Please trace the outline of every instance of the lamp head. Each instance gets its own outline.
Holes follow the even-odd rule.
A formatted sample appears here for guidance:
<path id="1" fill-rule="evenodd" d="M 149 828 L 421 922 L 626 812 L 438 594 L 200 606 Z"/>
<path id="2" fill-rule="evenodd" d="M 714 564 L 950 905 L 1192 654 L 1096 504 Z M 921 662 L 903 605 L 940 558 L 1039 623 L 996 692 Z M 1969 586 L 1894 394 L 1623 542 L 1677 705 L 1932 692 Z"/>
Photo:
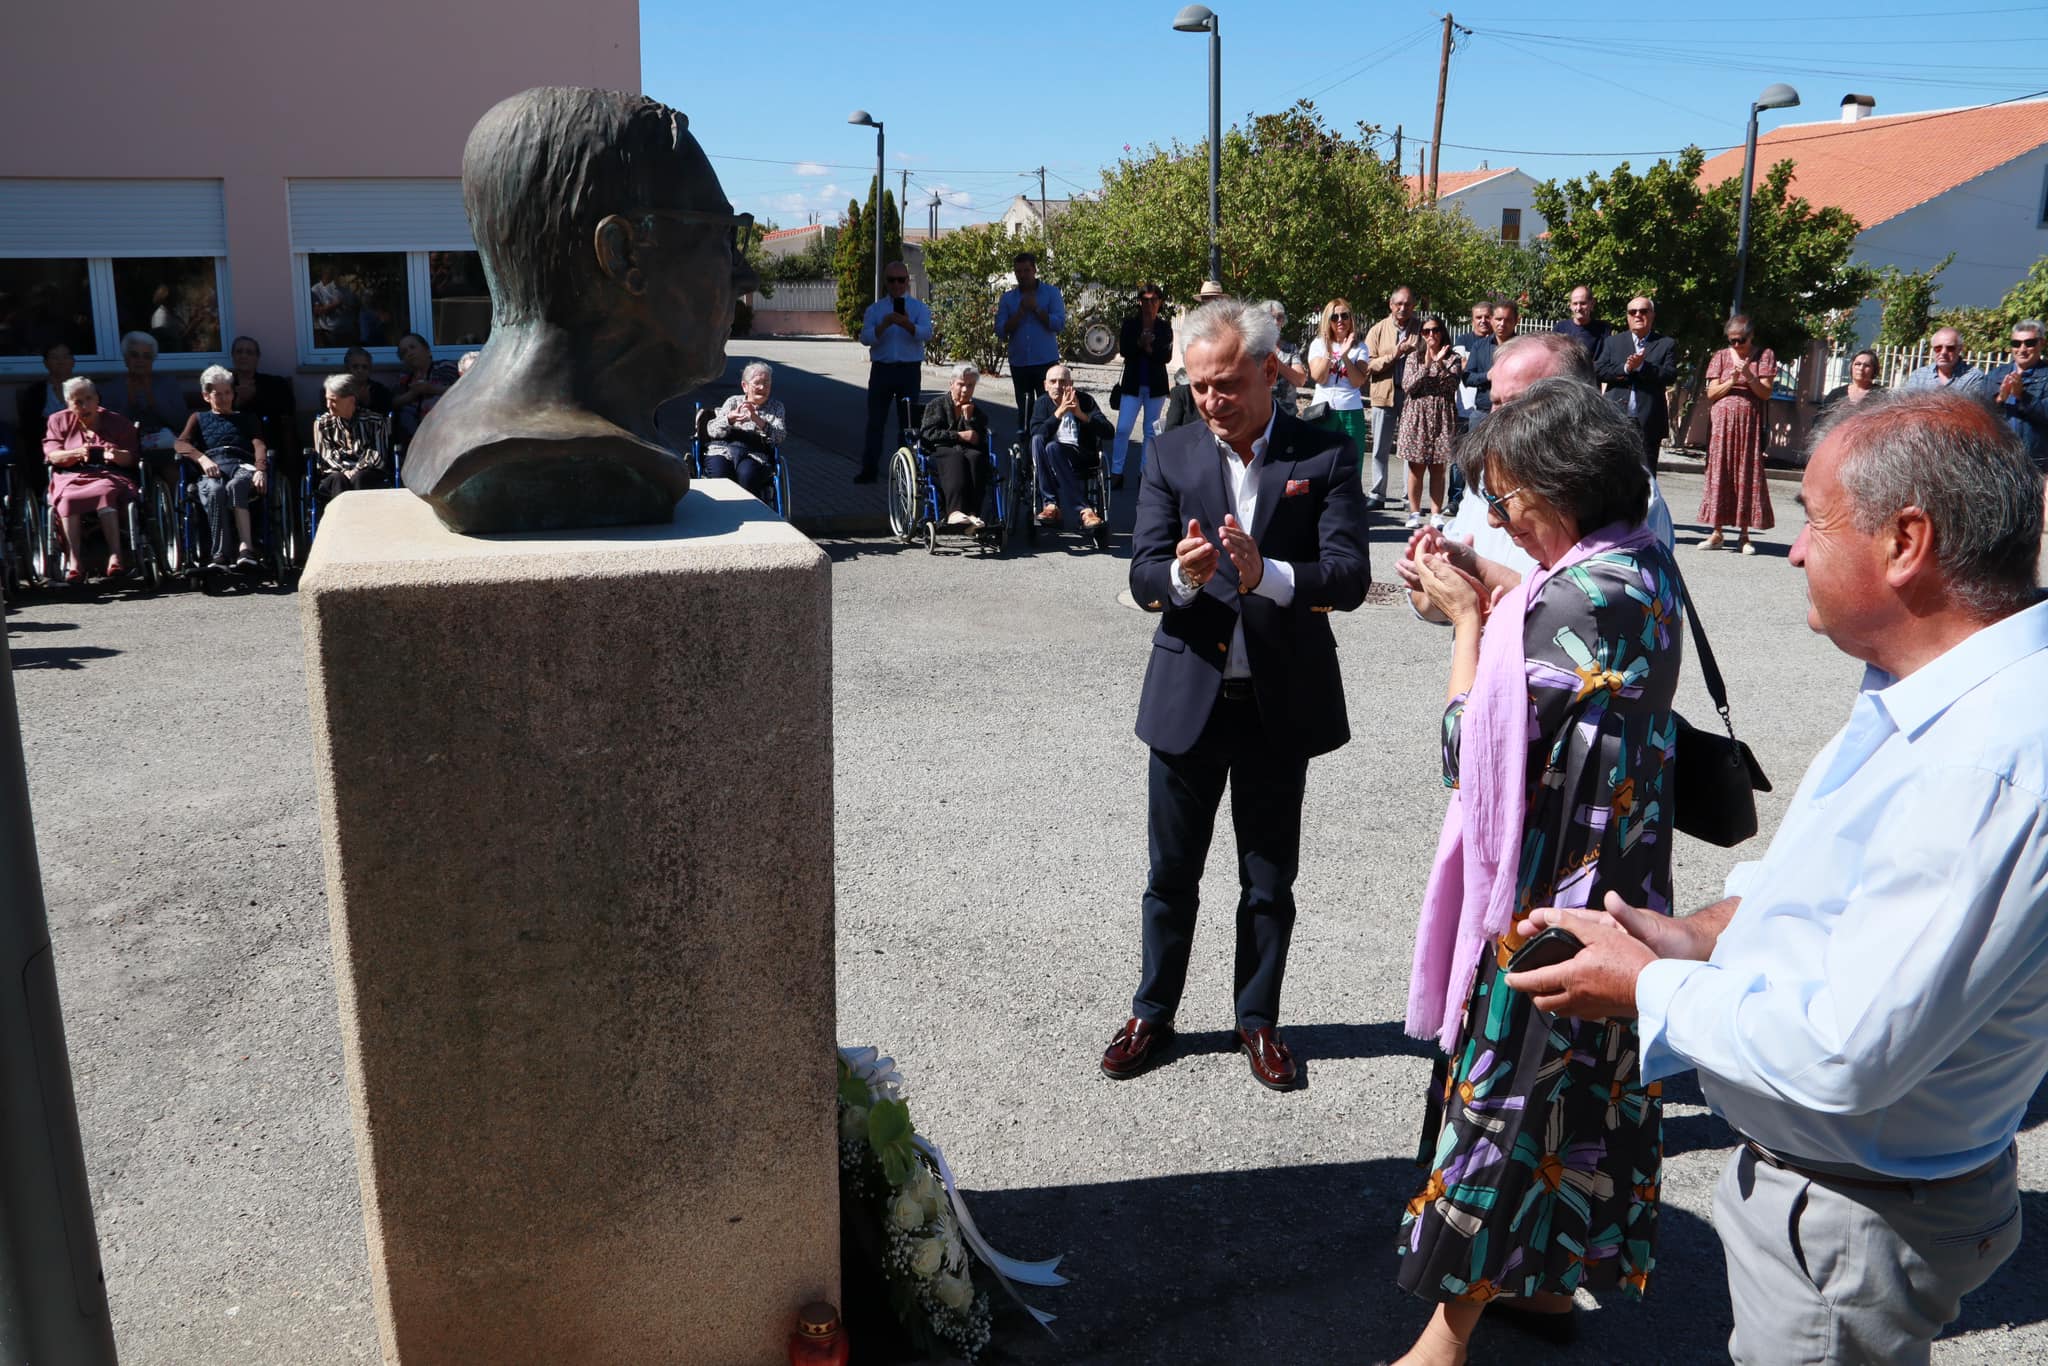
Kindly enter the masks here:
<path id="1" fill-rule="evenodd" d="M 881 128 L 882 124 L 871 116 L 869 112 L 863 109 L 857 109 L 848 116 L 848 124 Z"/>
<path id="2" fill-rule="evenodd" d="M 1213 11 L 1200 4 L 1191 4 L 1182 8 L 1174 18 L 1172 27 L 1175 31 L 1188 32 L 1211 32 L 1216 27 L 1217 17 Z"/>
<path id="3" fill-rule="evenodd" d="M 1795 88 L 1783 83 L 1778 83 L 1766 88 L 1759 96 L 1754 106 L 1758 111 L 1794 107 L 1800 105 L 1800 97 Z"/>

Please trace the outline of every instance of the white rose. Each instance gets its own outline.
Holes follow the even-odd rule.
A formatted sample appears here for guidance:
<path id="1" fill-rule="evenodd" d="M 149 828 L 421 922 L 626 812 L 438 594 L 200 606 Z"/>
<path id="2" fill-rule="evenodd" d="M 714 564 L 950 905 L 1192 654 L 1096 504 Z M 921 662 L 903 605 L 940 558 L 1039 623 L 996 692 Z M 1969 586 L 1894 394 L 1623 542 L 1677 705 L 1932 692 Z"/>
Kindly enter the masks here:
<path id="1" fill-rule="evenodd" d="M 948 1275 L 939 1279 L 935 1287 L 935 1295 L 947 1307 L 955 1311 L 964 1311 L 972 1301 L 974 1292 L 971 1282 L 964 1277 Z"/>
<path id="2" fill-rule="evenodd" d="M 839 1127 L 841 1136 L 848 1140 L 857 1142 L 866 1139 L 868 1130 L 868 1115 L 866 1110 L 848 1106 L 842 1113 Z"/>
<path id="3" fill-rule="evenodd" d="M 927 1220 L 924 1204 L 911 1192 L 907 1190 L 898 1193 L 892 1202 L 890 1214 L 892 1224 L 897 1228 L 907 1232 L 922 1227 Z"/>
<path id="4" fill-rule="evenodd" d="M 939 1240 L 928 1238 L 919 1240 L 911 1259 L 911 1268 L 918 1279 L 929 1279 L 939 1270 L 943 1255 L 943 1249 Z"/>

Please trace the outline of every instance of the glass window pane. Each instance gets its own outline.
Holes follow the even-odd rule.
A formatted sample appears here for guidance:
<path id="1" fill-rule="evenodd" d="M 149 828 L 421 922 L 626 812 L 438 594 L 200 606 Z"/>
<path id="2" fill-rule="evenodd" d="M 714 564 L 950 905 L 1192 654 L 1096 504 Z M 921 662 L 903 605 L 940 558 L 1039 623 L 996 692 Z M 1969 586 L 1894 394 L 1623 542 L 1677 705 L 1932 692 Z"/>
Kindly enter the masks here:
<path id="1" fill-rule="evenodd" d="M 122 336 L 134 330 L 154 335 L 162 353 L 191 352 L 218 352 L 222 350 L 215 264 L 212 257 L 178 258 L 116 258 L 111 261 L 118 325 Z"/>
<path id="2" fill-rule="evenodd" d="M 489 335 L 492 315 L 488 288 L 478 252 L 472 251 L 429 252 L 432 329 L 431 341 L 438 346 L 481 346 Z"/>
<path id="3" fill-rule="evenodd" d="M 1518 243 L 1520 238 L 1521 220 L 1521 210 L 1517 208 L 1506 208 L 1502 210 L 1501 241 L 1508 243 Z"/>
<path id="4" fill-rule="evenodd" d="M 310 297 L 315 347 L 391 347 L 411 328 L 411 305 L 405 253 L 309 253 Z"/>
<path id="5" fill-rule="evenodd" d="M 94 354 L 95 342 L 88 265 L 85 259 L 0 259 L 0 356 L 39 356 L 46 346 L 62 341 L 79 356 Z"/>

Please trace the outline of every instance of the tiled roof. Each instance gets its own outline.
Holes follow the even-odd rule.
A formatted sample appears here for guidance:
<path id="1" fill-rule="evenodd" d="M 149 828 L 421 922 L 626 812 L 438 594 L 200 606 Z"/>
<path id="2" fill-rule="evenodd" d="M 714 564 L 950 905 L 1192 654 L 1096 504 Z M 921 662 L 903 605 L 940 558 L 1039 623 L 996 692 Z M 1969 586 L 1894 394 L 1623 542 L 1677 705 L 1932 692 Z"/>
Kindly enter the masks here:
<path id="1" fill-rule="evenodd" d="M 1491 179 L 1516 171 L 1515 166 L 1467 171 L 1440 171 L 1438 178 L 1438 197 L 1443 198 Z M 1403 177 L 1411 198 L 1420 200 L 1427 192 L 1427 176 L 1409 175 Z"/>
<path id="2" fill-rule="evenodd" d="M 813 224 L 771 231 L 763 235 L 763 242 L 787 238 L 804 234 L 816 233 L 822 231 L 821 225 Z"/>
<path id="3" fill-rule="evenodd" d="M 1955 110 L 1866 117 L 1854 123 L 1833 122 L 1785 125 L 1759 137 L 1757 157 L 1758 177 L 1778 161 L 1790 159 L 1796 163 L 1792 192 L 1817 206 L 1837 206 L 1852 215 L 1867 230 L 2048 143 L 2048 100 Z M 1744 156 L 1738 147 L 1707 160 L 1698 179 L 1703 186 L 1740 176 Z"/>

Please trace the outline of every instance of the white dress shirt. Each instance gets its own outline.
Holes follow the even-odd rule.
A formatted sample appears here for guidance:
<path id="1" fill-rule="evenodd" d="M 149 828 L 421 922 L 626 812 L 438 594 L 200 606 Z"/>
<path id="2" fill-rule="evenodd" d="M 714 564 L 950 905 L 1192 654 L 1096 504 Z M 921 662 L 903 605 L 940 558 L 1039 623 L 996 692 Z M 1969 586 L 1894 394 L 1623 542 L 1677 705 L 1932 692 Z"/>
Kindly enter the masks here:
<path id="1" fill-rule="evenodd" d="M 1934 1179 L 1972 1171 L 2009 1146 L 2048 1064 L 2048 690 L 2048 602 L 1985 627 L 1902 680 L 1870 669 L 1846 726 L 1813 762 L 1764 858 L 1734 868 L 1725 891 L 1743 898 L 1707 962 L 1660 960 L 1643 971 L 1636 987 L 1645 1082 L 1697 1066 L 1707 1101 L 1743 1134 L 1790 1159 L 1860 1168 L 1897 1178 Z"/>
<path id="2" fill-rule="evenodd" d="M 1223 483 L 1228 508 L 1240 527 L 1251 530 L 1258 502 L 1258 475 L 1265 464 L 1265 454 L 1271 439 L 1274 417 L 1270 416 L 1265 432 L 1252 443 L 1253 459 L 1246 463 L 1221 438 L 1214 439 L 1224 475 Z M 1295 587 L 1292 566 L 1288 562 L 1266 558 L 1258 584 L 1251 591 L 1284 607 L 1291 603 Z M 1241 612 L 1232 635 L 1224 672 L 1225 679 L 1246 679 L 1250 677 Z M 1170 590 L 1177 606 L 1187 606 L 1202 590 L 1187 581 L 1177 558 L 1170 573 Z M 1218 543 L 1220 557 L 1221 527 L 1202 529 Z"/>

